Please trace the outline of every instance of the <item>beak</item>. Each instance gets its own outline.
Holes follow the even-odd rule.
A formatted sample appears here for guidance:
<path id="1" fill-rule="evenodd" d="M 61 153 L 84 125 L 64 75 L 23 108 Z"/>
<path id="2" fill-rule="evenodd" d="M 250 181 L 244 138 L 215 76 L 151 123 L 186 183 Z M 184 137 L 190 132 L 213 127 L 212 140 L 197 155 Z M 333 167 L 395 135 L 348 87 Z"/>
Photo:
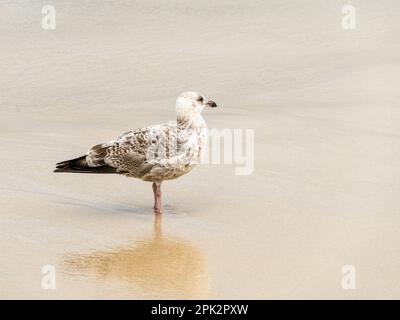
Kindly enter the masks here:
<path id="1" fill-rule="evenodd" d="M 217 104 L 213 101 L 209 100 L 206 104 L 206 106 L 212 107 L 213 108 L 217 107 Z"/>

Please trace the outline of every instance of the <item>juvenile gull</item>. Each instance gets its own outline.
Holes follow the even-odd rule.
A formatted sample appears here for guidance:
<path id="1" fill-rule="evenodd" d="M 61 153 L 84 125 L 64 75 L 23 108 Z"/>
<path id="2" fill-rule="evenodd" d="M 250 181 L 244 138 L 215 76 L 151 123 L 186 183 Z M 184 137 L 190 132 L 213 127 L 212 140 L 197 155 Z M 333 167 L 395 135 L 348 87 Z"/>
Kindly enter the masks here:
<path id="1" fill-rule="evenodd" d="M 154 197 L 154 209 L 156 213 L 161 213 L 161 183 L 165 180 L 175 179 L 191 171 L 196 164 L 200 162 L 201 157 L 206 145 L 207 135 L 207 126 L 201 114 L 204 107 L 217 107 L 216 103 L 195 92 L 185 92 L 178 97 L 176 103 L 177 120 L 163 124 L 146 127 L 127 132 L 112 141 L 96 145 L 90 149 L 85 155 L 74 159 L 57 163 L 54 172 L 103 173 L 121 174 L 130 177 L 138 178 L 142 180 L 152 182 Z"/>

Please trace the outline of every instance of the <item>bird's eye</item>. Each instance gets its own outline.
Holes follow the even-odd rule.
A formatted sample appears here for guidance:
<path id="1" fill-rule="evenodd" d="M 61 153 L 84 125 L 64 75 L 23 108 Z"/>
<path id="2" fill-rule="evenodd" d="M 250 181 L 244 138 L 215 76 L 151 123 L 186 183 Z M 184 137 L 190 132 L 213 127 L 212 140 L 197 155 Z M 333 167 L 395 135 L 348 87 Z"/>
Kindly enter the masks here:
<path id="1" fill-rule="evenodd" d="M 201 97 L 197 98 L 198 103 L 199 102 L 203 102 L 203 97 L 199 96 Z"/>

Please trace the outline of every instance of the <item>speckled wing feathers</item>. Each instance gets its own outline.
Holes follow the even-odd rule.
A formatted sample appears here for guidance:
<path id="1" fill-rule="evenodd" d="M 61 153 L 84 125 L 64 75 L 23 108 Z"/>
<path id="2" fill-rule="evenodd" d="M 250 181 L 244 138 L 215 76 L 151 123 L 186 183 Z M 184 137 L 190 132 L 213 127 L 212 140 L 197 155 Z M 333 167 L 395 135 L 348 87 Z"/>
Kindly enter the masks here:
<path id="1" fill-rule="evenodd" d="M 199 161 L 206 142 L 207 130 L 204 120 L 200 116 L 196 122 L 189 122 L 184 124 L 173 121 L 161 125 L 151 126 L 127 132 L 122 135 L 115 140 L 110 142 L 94 146 L 88 152 L 86 156 L 86 162 L 91 167 L 103 166 L 106 165 L 116 169 L 116 172 L 131 177 L 139 178 L 146 181 L 160 181 L 174 179 L 189 172 Z"/>
<path id="2" fill-rule="evenodd" d="M 97 166 L 108 165 L 117 169 L 117 172 L 138 178 L 142 178 L 151 171 L 154 166 L 161 164 L 156 160 L 161 158 L 159 152 L 166 151 L 166 158 L 170 157 L 170 142 L 177 139 L 177 126 L 176 122 L 170 122 L 166 124 L 138 129 L 133 131 L 126 132 L 115 140 L 107 143 L 96 145 L 89 150 L 86 159 L 87 163 L 91 166 Z"/>

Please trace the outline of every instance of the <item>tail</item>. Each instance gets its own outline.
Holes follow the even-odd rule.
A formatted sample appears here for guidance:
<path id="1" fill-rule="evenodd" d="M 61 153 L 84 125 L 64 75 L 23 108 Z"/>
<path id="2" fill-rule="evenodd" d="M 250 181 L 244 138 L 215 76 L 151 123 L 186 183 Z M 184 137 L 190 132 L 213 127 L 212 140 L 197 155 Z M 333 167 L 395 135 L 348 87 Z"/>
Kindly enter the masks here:
<path id="1" fill-rule="evenodd" d="M 110 166 L 106 165 L 91 167 L 88 164 L 86 160 L 86 155 L 82 156 L 74 159 L 61 162 L 60 162 L 56 164 L 56 169 L 52 172 L 62 172 L 83 173 L 116 173 L 116 169 Z"/>

